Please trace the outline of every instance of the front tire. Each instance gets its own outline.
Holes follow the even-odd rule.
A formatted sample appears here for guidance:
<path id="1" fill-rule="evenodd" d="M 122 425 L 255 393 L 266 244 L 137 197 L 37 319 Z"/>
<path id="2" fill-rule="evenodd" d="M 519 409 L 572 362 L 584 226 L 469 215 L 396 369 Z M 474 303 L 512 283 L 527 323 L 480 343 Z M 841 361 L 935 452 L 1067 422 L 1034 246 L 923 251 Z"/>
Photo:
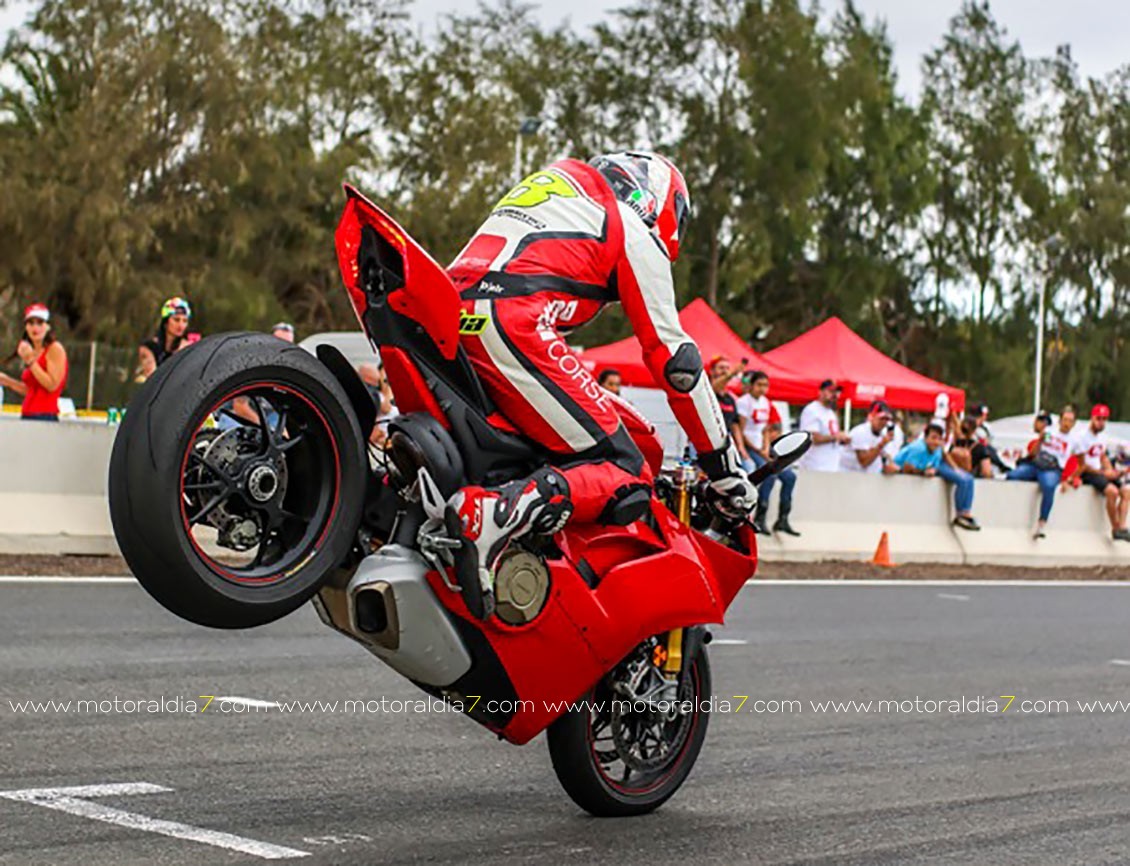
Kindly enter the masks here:
<path id="1" fill-rule="evenodd" d="M 168 610 L 197 624 L 220 628 L 246 628 L 270 622 L 298 608 L 315 593 L 327 575 L 345 559 L 355 539 L 362 513 L 368 469 L 364 440 L 350 402 L 340 384 L 319 361 L 303 349 L 262 334 L 226 334 L 207 338 L 167 360 L 134 397 L 116 437 L 110 463 L 109 494 L 111 518 L 121 553 L 144 588 Z"/>
<path id="2" fill-rule="evenodd" d="M 693 707 L 685 718 L 686 730 L 668 729 L 661 735 L 668 736 L 672 752 L 666 760 L 651 759 L 650 766 L 642 768 L 638 755 L 625 762 L 623 741 L 609 732 L 614 725 L 626 723 L 612 718 L 608 707 L 614 696 L 606 679 L 582 699 L 590 704 L 590 708 L 572 710 L 552 724 L 547 732 L 547 741 L 555 773 L 570 798 L 584 810 L 597 817 L 622 817 L 646 814 L 656 809 L 676 793 L 688 776 L 700 752 L 707 732 L 710 712 L 702 706 L 709 703 L 712 690 L 710 666 L 704 646 L 680 679 L 679 701 L 692 701 Z M 590 709 L 602 705 L 603 710 Z"/>

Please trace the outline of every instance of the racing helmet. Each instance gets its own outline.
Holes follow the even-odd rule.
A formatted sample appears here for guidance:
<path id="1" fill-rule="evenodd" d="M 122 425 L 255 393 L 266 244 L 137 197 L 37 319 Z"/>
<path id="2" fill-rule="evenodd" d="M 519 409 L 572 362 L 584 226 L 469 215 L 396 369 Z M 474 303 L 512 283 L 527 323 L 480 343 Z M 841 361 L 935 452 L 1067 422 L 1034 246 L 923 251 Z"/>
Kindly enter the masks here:
<path id="1" fill-rule="evenodd" d="M 671 161 L 655 153 L 643 151 L 629 151 L 598 156 L 589 163 L 599 171 L 609 184 L 617 199 L 628 205 L 643 221 L 662 244 L 670 261 L 674 262 L 678 257 L 680 241 L 691 212 L 689 193 L 683 175 Z"/>

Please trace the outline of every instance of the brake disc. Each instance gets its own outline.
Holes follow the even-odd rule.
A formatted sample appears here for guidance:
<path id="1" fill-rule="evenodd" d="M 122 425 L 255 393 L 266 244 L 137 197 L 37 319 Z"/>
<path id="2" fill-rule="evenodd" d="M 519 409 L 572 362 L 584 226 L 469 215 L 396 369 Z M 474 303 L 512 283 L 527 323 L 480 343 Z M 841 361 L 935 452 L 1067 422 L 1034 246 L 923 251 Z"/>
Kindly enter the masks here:
<path id="1" fill-rule="evenodd" d="M 210 441 L 203 455 L 204 460 L 229 476 L 234 474 L 241 455 L 241 446 L 243 451 L 257 444 L 257 437 L 253 435 L 249 437 L 248 433 L 254 433 L 245 427 L 239 426 L 225 431 Z"/>
<path id="2" fill-rule="evenodd" d="M 688 729 L 689 715 L 678 706 L 687 697 L 685 683 L 674 689 L 660 677 L 646 659 L 641 659 L 630 667 L 627 680 L 613 690 L 621 696 L 612 702 L 610 725 L 613 742 L 621 759 L 631 769 L 641 772 L 650 772 L 664 768 L 681 745 Z"/>
<path id="3" fill-rule="evenodd" d="M 239 552 L 247 551 L 261 542 L 263 522 L 259 514 L 245 504 L 229 497 L 208 515 L 206 522 L 218 531 L 217 543 L 226 548 Z M 262 433 L 256 428 L 238 426 L 223 432 L 209 442 L 203 455 L 204 461 L 230 477 L 239 476 L 248 460 L 259 454 Z M 276 497 L 280 500 L 285 496 L 288 479 L 286 460 L 280 460 L 272 465 L 275 487 L 267 499 Z"/>

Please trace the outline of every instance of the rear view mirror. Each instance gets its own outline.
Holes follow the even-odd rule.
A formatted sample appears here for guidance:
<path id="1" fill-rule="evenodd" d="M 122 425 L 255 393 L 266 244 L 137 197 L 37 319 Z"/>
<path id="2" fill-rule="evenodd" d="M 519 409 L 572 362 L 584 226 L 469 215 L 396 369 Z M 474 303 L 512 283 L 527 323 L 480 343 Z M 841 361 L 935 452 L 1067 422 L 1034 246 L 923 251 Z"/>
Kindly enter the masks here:
<path id="1" fill-rule="evenodd" d="M 770 451 L 773 461 L 780 464 L 781 469 L 798 460 L 810 447 L 812 442 L 811 435 L 806 432 L 796 431 L 787 433 L 778 438 L 771 446 Z"/>
<path id="2" fill-rule="evenodd" d="M 783 434 L 770 447 L 770 460 L 752 473 L 749 477 L 754 484 L 759 484 L 770 476 L 780 472 L 799 459 L 811 447 L 812 441 L 811 435 L 806 432 L 797 431 Z"/>

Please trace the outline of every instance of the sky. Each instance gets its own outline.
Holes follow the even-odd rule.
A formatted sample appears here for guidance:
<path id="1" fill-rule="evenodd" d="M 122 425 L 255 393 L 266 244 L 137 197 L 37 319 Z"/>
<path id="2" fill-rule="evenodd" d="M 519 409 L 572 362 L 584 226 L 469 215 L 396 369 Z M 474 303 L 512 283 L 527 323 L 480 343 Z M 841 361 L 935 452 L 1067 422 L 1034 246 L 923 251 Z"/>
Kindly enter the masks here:
<path id="1" fill-rule="evenodd" d="M 1050 56 L 1060 43 L 1071 43 L 1075 57 L 1085 75 L 1099 76 L 1130 61 L 1130 45 L 1125 37 L 1130 31 L 1130 0 L 992 0 L 993 14 L 1023 46 L 1027 56 Z M 901 88 L 906 95 L 917 94 L 921 81 L 919 67 L 920 57 L 938 43 L 950 19 L 960 6 L 960 0 L 856 0 L 856 4 L 866 17 L 885 20 L 894 43 Z M 624 4 L 623 0 L 570 0 L 565 14 L 560 3 L 530 0 L 542 22 L 555 25 L 565 19 L 578 28 L 590 25 L 612 10 Z M 478 0 L 415 0 L 415 16 L 426 26 L 445 13 L 474 11 Z M 23 0 L 9 1 L 9 8 L 0 10 L 0 33 L 4 33 L 23 18 L 29 4 Z M 825 9 L 837 8 L 839 0 L 823 0 Z"/>

